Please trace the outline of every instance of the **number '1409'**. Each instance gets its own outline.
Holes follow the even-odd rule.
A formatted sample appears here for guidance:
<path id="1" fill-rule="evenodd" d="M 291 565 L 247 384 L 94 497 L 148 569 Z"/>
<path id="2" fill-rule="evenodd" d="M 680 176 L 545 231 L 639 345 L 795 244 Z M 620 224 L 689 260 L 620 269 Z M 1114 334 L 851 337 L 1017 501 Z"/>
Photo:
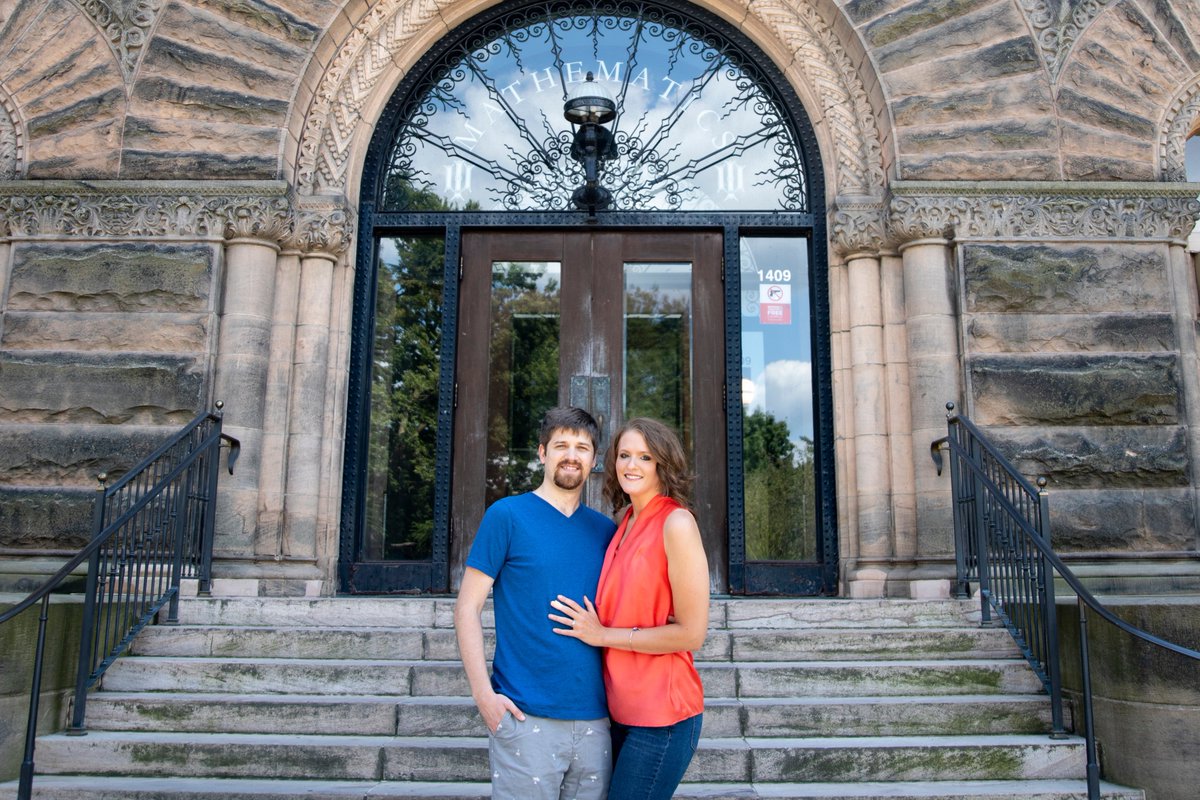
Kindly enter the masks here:
<path id="1" fill-rule="evenodd" d="M 787 283 L 791 281 L 792 277 L 792 272 L 788 269 L 774 269 L 770 270 L 759 270 L 758 275 L 760 282 L 777 283 Z"/>

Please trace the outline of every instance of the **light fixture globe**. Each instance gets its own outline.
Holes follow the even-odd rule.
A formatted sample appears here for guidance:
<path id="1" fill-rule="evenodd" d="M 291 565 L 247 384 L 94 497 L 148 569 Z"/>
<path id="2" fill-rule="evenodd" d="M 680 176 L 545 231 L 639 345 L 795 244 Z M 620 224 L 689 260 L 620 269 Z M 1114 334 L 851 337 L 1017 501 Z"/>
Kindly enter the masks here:
<path id="1" fill-rule="evenodd" d="M 568 89 L 564 106 L 564 117 L 573 124 L 581 125 L 587 123 L 602 124 L 614 119 L 616 115 L 616 103 L 610 92 L 603 86 L 595 81 L 593 72 L 588 71 L 584 81 L 575 83 Z"/>

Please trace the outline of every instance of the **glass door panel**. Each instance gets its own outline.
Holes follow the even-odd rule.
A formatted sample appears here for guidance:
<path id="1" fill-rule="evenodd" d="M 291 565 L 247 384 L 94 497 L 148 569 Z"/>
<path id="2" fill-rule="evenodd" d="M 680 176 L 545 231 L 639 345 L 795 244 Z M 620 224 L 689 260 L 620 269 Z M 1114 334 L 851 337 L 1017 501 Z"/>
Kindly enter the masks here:
<path id="1" fill-rule="evenodd" d="M 435 455 L 435 437 L 438 421 L 438 370 L 442 325 L 444 243 L 440 237 L 390 237 L 379 240 L 375 310 L 375 332 L 370 365 L 370 425 L 367 436 L 364 523 L 357 559 L 366 562 L 429 560 L 432 553 Z"/>
<path id="2" fill-rule="evenodd" d="M 540 479 L 540 465 L 538 457 L 538 423 L 545 410 L 556 405 L 558 397 L 559 365 L 561 263 L 555 262 L 521 262 L 503 261 L 492 264 L 490 356 L 489 360 L 486 506 L 505 496 L 533 490 Z"/>
<path id="3" fill-rule="evenodd" d="M 749 237 L 741 239 L 743 468 L 744 482 L 745 544 L 748 591 L 781 590 L 798 573 L 784 562 L 814 564 L 821 562 L 815 436 L 811 302 L 806 240 L 786 237 Z M 755 570 L 762 582 L 755 587 Z"/>
<path id="4" fill-rule="evenodd" d="M 626 418 L 646 416 L 660 420 L 680 432 L 689 460 L 693 460 L 692 435 L 691 361 L 692 357 L 692 265 L 688 263 L 627 263 L 624 268 L 625 299 L 624 361 L 626 394 L 624 408 Z"/>

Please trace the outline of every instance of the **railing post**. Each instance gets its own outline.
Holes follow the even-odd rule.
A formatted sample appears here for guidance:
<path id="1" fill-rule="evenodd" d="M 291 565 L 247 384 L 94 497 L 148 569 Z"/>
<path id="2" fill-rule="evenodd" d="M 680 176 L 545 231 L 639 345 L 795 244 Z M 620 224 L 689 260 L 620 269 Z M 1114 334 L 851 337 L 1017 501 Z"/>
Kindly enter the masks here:
<path id="1" fill-rule="evenodd" d="M 1040 601 L 1043 608 L 1043 623 L 1046 639 L 1046 666 L 1049 678 L 1052 719 L 1052 738 L 1065 738 L 1067 734 L 1064 720 L 1061 670 L 1057 624 L 1057 611 L 1053 572 L 1044 553 L 1039 551 L 1037 560 L 1041 595 Z M 1039 534 L 1045 544 L 1050 545 L 1049 508 L 1046 477 L 1039 477 L 1037 481 L 1039 510 L 1038 528 Z"/>
<path id="2" fill-rule="evenodd" d="M 92 653 L 94 645 L 99 574 L 100 553 L 98 549 L 90 556 L 85 588 L 85 597 L 75 689 L 71 712 L 71 719 L 66 731 L 66 735 L 86 735 L 85 717 L 87 686 L 92 667 Z M 107 497 L 106 489 L 107 473 L 100 473 L 97 477 L 99 483 L 93 511 L 93 521 L 92 536 L 93 540 L 104 528 Z"/>
<path id="3" fill-rule="evenodd" d="M 1099 766 L 1094 727 L 1087 622 L 1087 610 L 1082 598 L 1077 598 L 1077 605 L 1079 612 L 1079 625 L 1083 714 L 1084 718 L 1086 761 L 1086 776 L 1089 800 L 1100 800 L 1099 781 Z"/>
<path id="4" fill-rule="evenodd" d="M 205 471 L 202 477 L 205 488 L 204 495 L 200 503 L 202 517 L 199 529 L 199 555 L 197 593 L 201 596 L 211 596 L 212 559 L 215 528 L 217 484 L 220 466 L 223 419 L 222 411 L 224 404 L 221 400 L 215 404 L 215 430 L 210 451 L 204 454 L 201 460 Z"/>
<path id="5" fill-rule="evenodd" d="M 194 465 L 189 467 L 179 476 L 174 504 L 172 524 L 173 528 L 173 551 L 169 589 L 171 593 L 168 605 L 167 624 L 177 624 L 179 619 L 179 604 L 181 580 L 186 547 L 187 517 L 187 504 L 190 490 Z"/>
<path id="6" fill-rule="evenodd" d="M 987 518 L 984 507 L 985 488 L 981 476 L 983 467 L 979 444 L 972 435 L 969 440 L 968 455 L 975 468 L 971 472 L 972 511 L 976 544 L 976 567 L 978 575 L 982 625 L 991 624 L 991 604 L 990 565 L 988 543 Z"/>
<path id="7" fill-rule="evenodd" d="M 34 770 L 34 756 L 39 710 L 49 600 L 50 594 L 45 594 L 42 599 L 38 627 L 32 684 L 23 759 L 20 767 L 17 799 L 22 800 L 30 800 L 32 796 L 32 785 Z"/>

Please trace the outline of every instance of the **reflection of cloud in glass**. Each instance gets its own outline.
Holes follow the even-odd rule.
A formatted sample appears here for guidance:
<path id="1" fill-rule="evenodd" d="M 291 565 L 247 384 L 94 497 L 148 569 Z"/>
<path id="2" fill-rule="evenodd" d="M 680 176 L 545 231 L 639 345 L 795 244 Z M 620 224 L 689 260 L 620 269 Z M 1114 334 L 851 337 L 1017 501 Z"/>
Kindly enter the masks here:
<path id="1" fill-rule="evenodd" d="M 754 399 L 749 405 L 749 410 L 760 410 L 768 413 L 778 420 L 785 421 L 788 425 L 791 440 L 798 444 L 801 437 L 813 438 L 812 379 L 811 363 L 797 360 L 778 360 L 768 363 L 763 372 L 754 377 Z"/>
<path id="2" fill-rule="evenodd" d="M 569 19 L 581 22 L 568 30 L 539 23 L 473 52 L 420 105 L 425 118 L 408 130 L 409 160 L 420 182 L 458 208 L 470 200 L 485 208 L 566 208 L 572 189 L 583 180 L 580 167 L 568 155 L 571 126 L 562 119 L 563 84 L 581 81 L 589 71 L 619 100 L 619 117 L 611 123 L 622 155 L 609 163 L 601 180 L 614 195 L 614 208 L 630 210 L 703 209 L 749 210 L 791 207 L 796 174 L 794 143 L 781 124 L 780 110 L 728 57 L 680 31 L 650 24 L 635 36 L 636 24 L 629 18 L 576 16 Z M 587 53 L 584 59 L 557 61 L 555 53 Z"/>

